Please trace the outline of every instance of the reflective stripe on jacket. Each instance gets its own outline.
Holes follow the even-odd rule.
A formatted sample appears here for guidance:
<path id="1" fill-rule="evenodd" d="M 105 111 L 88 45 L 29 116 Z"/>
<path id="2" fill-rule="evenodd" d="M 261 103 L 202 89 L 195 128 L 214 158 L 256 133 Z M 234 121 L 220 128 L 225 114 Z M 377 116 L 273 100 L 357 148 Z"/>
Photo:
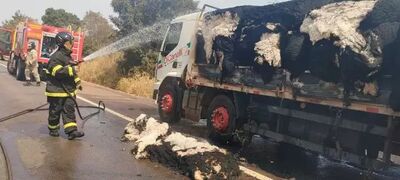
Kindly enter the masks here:
<path id="1" fill-rule="evenodd" d="M 78 77 L 74 68 L 70 64 L 71 60 L 72 62 L 71 51 L 61 48 L 51 56 L 47 66 L 48 74 L 48 80 L 45 95 L 49 97 L 63 97 L 76 96 L 77 87 L 81 81 Z"/>

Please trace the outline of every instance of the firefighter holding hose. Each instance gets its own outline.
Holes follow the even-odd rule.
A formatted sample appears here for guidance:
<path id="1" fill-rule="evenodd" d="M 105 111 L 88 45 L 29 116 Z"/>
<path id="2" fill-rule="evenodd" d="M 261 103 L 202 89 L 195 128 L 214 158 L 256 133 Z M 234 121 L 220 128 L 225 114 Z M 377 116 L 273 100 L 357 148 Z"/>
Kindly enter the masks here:
<path id="1" fill-rule="evenodd" d="M 84 136 L 83 132 L 78 131 L 75 113 L 76 93 L 78 89 L 82 90 L 81 83 L 74 68 L 78 63 L 72 59 L 71 55 L 74 42 L 74 37 L 69 33 L 65 32 L 61 32 L 56 35 L 55 40 L 58 46 L 58 50 L 51 56 L 48 65 L 48 75 L 49 77 L 46 89 L 46 95 L 50 105 L 49 109 L 48 126 L 50 136 L 59 137 L 60 122 L 60 116 L 62 116 L 64 130 L 70 140 Z"/>

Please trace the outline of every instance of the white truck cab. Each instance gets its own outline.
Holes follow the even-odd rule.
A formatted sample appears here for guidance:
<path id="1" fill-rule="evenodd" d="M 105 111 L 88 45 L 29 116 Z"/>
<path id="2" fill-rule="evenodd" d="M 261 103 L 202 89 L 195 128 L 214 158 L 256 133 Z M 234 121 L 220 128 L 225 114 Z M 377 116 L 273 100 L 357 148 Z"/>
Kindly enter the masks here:
<path id="1" fill-rule="evenodd" d="M 182 114 L 181 111 L 181 107 L 185 89 L 183 84 L 187 72 L 189 68 L 188 65 L 194 57 L 196 44 L 196 34 L 198 30 L 198 25 L 203 16 L 203 15 L 207 8 L 216 9 L 220 9 L 209 5 L 204 5 L 201 11 L 194 13 L 178 17 L 171 21 L 161 47 L 159 56 L 157 61 L 155 73 L 156 75 L 156 82 L 154 85 L 153 99 L 157 100 L 161 119 L 168 122 L 179 121 Z"/>
<path id="2" fill-rule="evenodd" d="M 178 78 L 182 77 L 187 66 L 189 62 L 190 53 L 192 45 L 192 39 L 195 34 L 196 30 L 196 22 L 199 20 L 200 12 L 179 17 L 173 20 L 170 25 L 168 29 L 163 42 L 157 62 L 156 69 L 156 82 L 154 88 L 157 92 L 160 86 L 165 79 L 169 77 Z"/>

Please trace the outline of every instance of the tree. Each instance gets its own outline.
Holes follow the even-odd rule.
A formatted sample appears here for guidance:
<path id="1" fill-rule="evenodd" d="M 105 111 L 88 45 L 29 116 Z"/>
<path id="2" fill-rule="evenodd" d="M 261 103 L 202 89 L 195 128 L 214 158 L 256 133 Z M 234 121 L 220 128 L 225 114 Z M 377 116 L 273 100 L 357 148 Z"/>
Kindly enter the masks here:
<path id="1" fill-rule="evenodd" d="M 112 22 L 118 27 L 120 31 L 120 35 L 124 36 L 133 32 L 134 32 L 143 27 L 152 25 L 156 22 L 161 21 L 167 19 L 171 19 L 179 15 L 188 13 L 197 9 L 198 3 L 191 0 L 113 0 L 111 4 L 114 10 L 118 15 L 117 17 L 111 17 Z"/>
<path id="2" fill-rule="evenodd" d="M 86 36 L 85 41 L 84 55 L 88 55 L 101 48 L 107 45 L 115 40 L 116 32 L 113 28 L 103 16 L 98 12 L 88 11 L 82 21 L 83 28 Z"/>
<path id="3" fill-rule="evenodd" d="M 118 33 L 120 37 L 133 33 L 144 27 L 152 25 L 160 21 L 173 18 L 179 15 L 186 14 L 197 9 L 198 3 L 191 0 L 113 0 L 111 4 L 114 10 L 119 15 L 115 17 L 111 17 L 111 21 L 118 27 L 119 31 Z M 146 73 L 154 77 L 154 70 L 158 54 L 157 52 L 162 42 L 149 42 L 146 44 L 142 44 L 141 48 L 135 48 L 124 51 L 124 60 L 119 62 L 119 67 L 120 73 L 126 75 L 140 73 Z"/>
<path id="4" fill-rule="evenodd" d="M 23 22 L 27 21 L 26 20 L 35 22 L 37 21 L 32 18 L 21 13 L 20 10 L 17 10 L 14 14 L 10 20 L 7 20 L 2 22 L 2 26 L 8 29 L 13 29 L 19 24 L 17 23 Z"/>
<path id="5" fill-rule="evenodd" d="M 49 8 L 45 10 L 45 15 L 41 16 L 43 17 L 41 18 L 44 24 L 50 25 L 58 27 L 66 27 L 70 26 L 74 29 L 72 30 L 76 30 L 81 26 L 81 22 L 80 20 L 75 14 L 68 12 L 67 12 L 63 9 L 57 9 Z"/>

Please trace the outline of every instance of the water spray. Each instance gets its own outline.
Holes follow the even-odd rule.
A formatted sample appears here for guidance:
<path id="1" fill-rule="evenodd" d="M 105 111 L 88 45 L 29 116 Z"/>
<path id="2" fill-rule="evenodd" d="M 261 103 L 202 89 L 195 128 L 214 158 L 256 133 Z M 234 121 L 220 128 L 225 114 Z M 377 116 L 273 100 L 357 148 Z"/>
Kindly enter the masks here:
<path id="1" fill-rule="evenodd" d="M 141 29 L 136 32 L 121 39 L 95 52 L 87 56 L 82 60 L 86 61 L 89 61 L 95 59 L 95 58 L 107 55 L 120 51 L 131 48 L 138 47 L 143 44 L 153 41 L 162 41 L 165 33 L 167 29 L 170 22 L 171 21 L 163 21 L 161 22 L 155 23 L 154 25 L 147 27 Z"/>

